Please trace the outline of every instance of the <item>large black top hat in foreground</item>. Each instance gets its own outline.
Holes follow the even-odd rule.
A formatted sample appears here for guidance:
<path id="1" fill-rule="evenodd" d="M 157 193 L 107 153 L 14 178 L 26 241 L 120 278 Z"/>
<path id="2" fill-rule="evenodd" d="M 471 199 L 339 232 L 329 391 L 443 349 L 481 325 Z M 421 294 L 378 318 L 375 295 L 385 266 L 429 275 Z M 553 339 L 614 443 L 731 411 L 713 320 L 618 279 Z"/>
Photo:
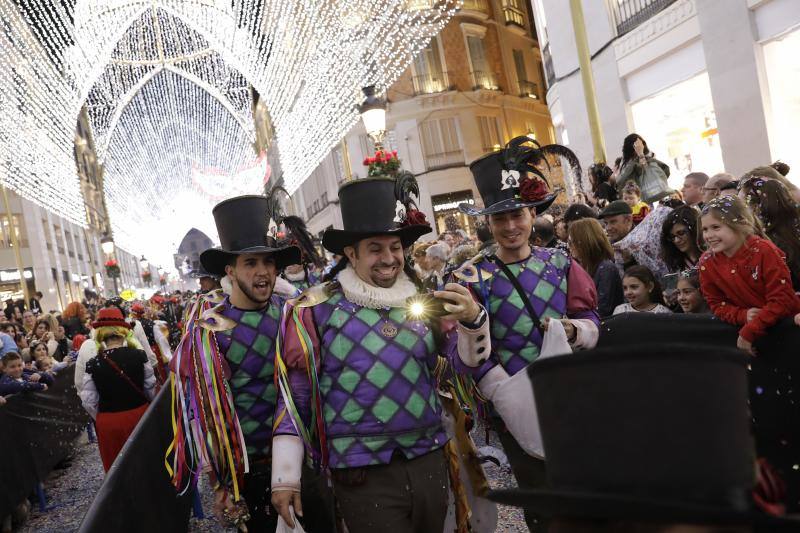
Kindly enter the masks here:
<path id="1" fill-rule="evenodd" d="M 397 235 L 401 240 L 404 248 L 410 246 L 421 236 L 432 231 L 422 212 L 418 210 L 414 198 L 419 196 L 418 184 L 410 173 L 402 173 L 395 178 L 369 178 L 350 181 L 341 186 L 339 193 L 340 205 L 343 222 L 343 229 L 327 229 L 323 236 L 323 247 L 335 254 L 342 254 L 345 247 L 352 245 L 367 237 L 378 235 Z"/>
<path id="2" fill-rule="evenodd" d="M 781 530 L 785 526 L 800 530 L 800 522 L 765 516 L 753 510 L 750 493 L 754 485 L 755 455 L 748 408 L 747 359 L 740 351 L 669 343 L 644 350 L 640 347 L 601 349 L 540 360 L 527 368 L 533 386 L 546 457 L 547 489 L 494 491 L 489 498 L 501 503 L 522 506 L 539 514 L 567 518 L 681 523 L 758 524 Z"/>
<path id="3" fill-rule="evenodd" d="M 225 276 L 225 268 L 232 256 L 253 253 L 257 254 L 270 253 L 274 258 L 278 269 L 300 262 L 300 250 L 295 246 L 279 246 L 276 241 L 276 236 L 270 234 L 270 228 L 278 228 L 273 222 L 269 207 L 269 199 L 264 196 L 248 195 L 228 199 L 216 205 L 212 211 L 220 239 L 220 247 L 206 250 L 200 255 L 200 263 L 206 271 L 217 276 Z"/>
<path id="4" fill-rule="evenodd" d="M 529 207 L 535 207 L 538 213 L 542 213 L 553 203 L 559 191 L 552 192 L 539 167 L 549 167 L 547 155 L 555 155 L 566 159 L 574 173 L 579 176 L 581 172 L 579 161 L 573 152 L 567 148 L 559 145 L 549 145 L 542 147 L 535 141 L 527 137 L 518 137 L 511 140 L 503 150 L 486 155 L 470 164 L 471 171 L 485 207 L 481 209 L 469 204 L 461 204 L 458 209 L 471 216 L 494 214 Z"/>

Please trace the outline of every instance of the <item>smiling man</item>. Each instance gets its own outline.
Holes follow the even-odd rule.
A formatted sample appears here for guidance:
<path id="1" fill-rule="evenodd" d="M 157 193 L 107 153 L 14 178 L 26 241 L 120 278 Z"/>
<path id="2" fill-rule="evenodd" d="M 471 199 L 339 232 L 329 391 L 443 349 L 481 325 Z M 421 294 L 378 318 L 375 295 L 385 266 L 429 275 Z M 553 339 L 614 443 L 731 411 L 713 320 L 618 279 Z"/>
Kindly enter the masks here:
<path id="1" fill-rule="evenodd" d="M 337 282 L 313 288 L 295 301 L 294 320 L 286 335 L 283 354 L 289 372 L 282 390 L 289 390 L 299 416 L 285 416 L 275 433 L 272 464 L 285 466 L 273 472 L 272 503 L 291 526 L 290 506 L 300 515 L 302 505 L 298 496 L 304 447 L 297 430 L 315 413 L 317 418 L 317 437 L 307 449 L 318 449 L 320 461 L 330 468 L 339 511 L 350 533 L 375 532 L 429 533 L 443 530 L 448 500 L 448 471 L 443 448 L 449 441 L 441 420 L 442 410 L 434 377 L 439 352 L 430 320 L 406 315 L 407 299 L 418 294 L 414 272 L 406 262 L 404 250 L 432 229 L 410 195 L 418 190 L 414 178 L 406 174 L 396 178 L 374 178 L 349 181 L 339 191 L 344 229 L 328 229 L 323 236 L 323 246 L 333 254 L 344 256 L 328 276 Z M 306 362 L 316 360 L 318 384 L 309 386 Z M 319 390 L 320 402 L 315 410 L 311 391 Z"/>
<path id="2" fill-rule="evenodd" d="M 498 434 L 520 488 L 534 488 L 545 483 L 545 466 L 541 458 L 532 456 L 534 445 L 519 443 L 524 432 L 512 434 L 515 428 L 536 423 L 530 394 L 515 389 L 520 382 L 511 378 L 539 357 L 548 320 L 561 320 L 572 349 L 593 348 L 598 336 L 597 294 L 593 281 L 581 266 L 557 249 L 532 247 L 529 242 L 535 218 L 552 204 L 558 194 L 550 192 L 541 170 L 547 155 L 555 153 L 565 158 L 577 167 L 577 159 L 567 148 L 553 145 L 541 148 L 524 137 L 511 140 L 505 150 L 490 154 L 469 165 L 486 208 L 479 209 L 469 204 L 461 204 L 460 209 L 470 216 L 485 216 L 497 245 L 496 251 L 475 264 L 470 273 L 456 274 L 483 306 L 470 319 L 461 321 L 457 327 L 459 336 L 456 356 L 450 353 L 457 366 L 473 375 L 482 393 L 493 402 L 492 425 Z M 546 525 L 534 514 L 526 512 L 526 522 L 531 532 L 546 532 Z M 451 283 L 446 288 L 455 289 Z"/>

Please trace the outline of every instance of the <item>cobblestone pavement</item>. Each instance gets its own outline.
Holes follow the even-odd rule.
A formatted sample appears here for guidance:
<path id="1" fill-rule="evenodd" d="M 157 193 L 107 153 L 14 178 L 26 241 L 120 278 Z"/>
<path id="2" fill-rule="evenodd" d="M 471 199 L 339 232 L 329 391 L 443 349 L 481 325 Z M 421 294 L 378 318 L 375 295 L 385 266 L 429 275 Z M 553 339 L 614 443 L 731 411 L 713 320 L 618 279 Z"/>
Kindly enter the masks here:
<path id="1" fill-rule="evenodd" d="M 39 510 L 38 503 L 33 505 L 29 521 L 18 531 L 34 533 L 67 533 L 77 531 L 84 515 L 102 483 L 104 474 L 96 444 L 88 443 L 85 434 L 76 442 L 75 452 L 67 468 L 54 470 L 44 485 L 47 498 L 47 507 L 44 513 Z M 222 528 L 211 513 L 212 503 L 211 491 L 204 481 L 201 486 L 203 507 L 207 515 L 205 519 L 192 519 L 190 529 L 193 533 L 219 533 L 227 530 Z M 523 532 L 527 531 L 521 510 L 499 505 L 499 515 L 498 532 Z M 489 463 L 485 468 L 492 488 L 511 488 L 517 486 L 509 468 L 506 464 L 499 467 Z M 479 447 L 485 445 L 483 431 L 476 439 Z M 493 434 L 488 444 L 500 448 Z"/>

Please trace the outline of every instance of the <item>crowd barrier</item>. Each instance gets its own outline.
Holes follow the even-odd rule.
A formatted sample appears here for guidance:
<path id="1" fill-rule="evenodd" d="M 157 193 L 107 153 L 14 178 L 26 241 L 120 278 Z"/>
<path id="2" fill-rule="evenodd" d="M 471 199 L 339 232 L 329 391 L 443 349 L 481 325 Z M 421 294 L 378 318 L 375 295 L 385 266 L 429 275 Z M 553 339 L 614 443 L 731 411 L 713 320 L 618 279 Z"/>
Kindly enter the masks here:
<path id="1" fill-rule="evenodd" d="M 32 493 L 39 482 L 44 481 L 55 466 L 69 455 L 80 433 L 84 431 L 89 418 L 82 407 L 74 386 L 74 365 L 59 372 L 53 385 L 45 392 L 30 392 L 9 397 L 6 405 L 0 408 L 0 449 L 2 456 L 0 463 L 0 517 L 10 514 L 14 507 Z"/>
<path id="2" fill-rule="evenodd" d="M 80 533 L 105 533 L 112 531 L 119 533 L 151 532 L 160 531 L 175 533 L 187 531 L 192 500 L 192 493 L 179 497 L 170 481 L 164 462 L 165 453 L 173 436 L 171 424 L 170 403 L 170 390 L 166 386 L 160 392 L 143 417 L 107 474 L 104 482 L 86 514 L 80 528 Z"/>

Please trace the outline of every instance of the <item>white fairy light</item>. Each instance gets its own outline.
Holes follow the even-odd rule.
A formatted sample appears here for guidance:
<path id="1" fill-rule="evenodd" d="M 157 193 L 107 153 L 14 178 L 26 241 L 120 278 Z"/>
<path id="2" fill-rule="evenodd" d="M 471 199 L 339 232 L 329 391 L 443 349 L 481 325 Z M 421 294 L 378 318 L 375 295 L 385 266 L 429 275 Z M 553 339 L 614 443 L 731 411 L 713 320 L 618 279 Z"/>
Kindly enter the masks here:
<path id="1" fill-rule="evenodd" d="M 73 0 L 74 10 L 61 1 L 15 0 L 0 2 L 0 141 L 3 152 L 0 177 L 11 189 L 80 225 L 85 221 L 73 156 L 74 131 L 79 111 L 85 104 L 99 157 L 105 166 L 105 193 L 116 240 L 125 248 L 157 259 L 157 244 L 181 240 L 174 234 L 194 226 L 210 227 L 210 204 L 219 199 L 220 189 L 228 196 L 261 190 L 263 176 L 240 170 L 256 166 L 251 86 L 257 91 L 269 111 L 276 134 L 285 188 L 292 194 L 330 150 L 357 121 L 361 87 L 374 85 L 383 93 L 460 6 L 460 0 L 312 0 L 301 2 L 282 0 Z M 226 189 L 219 177 L 232 176 Z M 176 212 L 190 219 L 179 222 Z"/>

